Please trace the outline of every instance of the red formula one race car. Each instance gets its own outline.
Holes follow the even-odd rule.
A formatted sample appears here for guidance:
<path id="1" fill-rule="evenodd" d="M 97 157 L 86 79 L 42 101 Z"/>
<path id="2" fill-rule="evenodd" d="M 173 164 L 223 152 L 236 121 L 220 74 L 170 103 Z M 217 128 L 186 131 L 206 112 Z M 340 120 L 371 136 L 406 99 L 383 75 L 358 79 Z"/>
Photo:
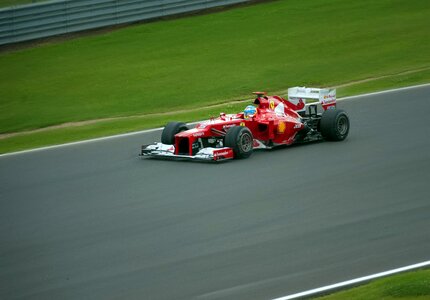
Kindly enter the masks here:
<path id="1" fill-rule="evenodd" d="M 176 122 L 168 123 L 161 134 L 161 142 L 142 146 L 141 156 L 164 158 L 183 158 L 197 160 L 219 161 L 236 158 L 246 158 L 250 156 L 254 149 L 269 149 L 277 146 L 321 140 L 340 141 L 347 137 L 350 125 L 348 115 L 342 110 L 336 109 L 336 89 L 322 89 L 298 87 L 288 89 L 288 100 L 278 96 L 268 96 L 263 92 L 256 92 L 256 98 L 253 105 L 248 105 L 243 112 L 236 114 L 227 114 L 221 113 L 220 116 L 197 124 L 195 128 L 189 129 L 184 123 Z M 319 100 L 306 106 L 306 100 L 311 99 Z M 322 105 L 322 113 L 318 113 L 318 105 Z"/>

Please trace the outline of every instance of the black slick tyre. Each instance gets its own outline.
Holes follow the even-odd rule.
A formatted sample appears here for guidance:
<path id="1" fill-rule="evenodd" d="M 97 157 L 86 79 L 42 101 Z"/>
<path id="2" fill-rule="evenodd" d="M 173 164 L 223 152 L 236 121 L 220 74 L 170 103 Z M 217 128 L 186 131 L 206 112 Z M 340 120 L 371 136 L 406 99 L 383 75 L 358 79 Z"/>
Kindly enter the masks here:
<path id="1" fill-rule="evenodd" d="M 228 129 L 224 141 L 225 146 L 232 148 L 235 158 L 245 158 L 249 157 L 252 153 L 253 149 L 253 137 L 251 131 L 247 127 L 239 126 L 235 126 Z"/>
<path id="2" fill-rule="evenodd" d="M 161 139 L 161 143 L 171 145 L 175 143 L 175 135 L 180 132 L 188 130 L 188 128 L 185 123 L 179 122 L 169 122 L 165 127 L 162 132 Z"/>
<path id="3" fill-rule="evenodd" d="M 349 118 L 345 111 L 336 109 L 327 109 L 322 115 L 320 123 L 320 131 L 322 135 L 326 140 L 333 141 L 341 141 L 345 139 L 348 135 L 350 126 Z"/>

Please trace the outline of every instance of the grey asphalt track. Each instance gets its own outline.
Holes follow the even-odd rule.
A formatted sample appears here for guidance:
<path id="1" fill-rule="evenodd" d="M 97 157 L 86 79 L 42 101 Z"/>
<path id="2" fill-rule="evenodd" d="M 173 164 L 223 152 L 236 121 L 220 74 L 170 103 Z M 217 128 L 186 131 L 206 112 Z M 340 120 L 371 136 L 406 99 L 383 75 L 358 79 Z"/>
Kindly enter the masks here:
<path id="1" fill-rule="evenodd" d="M 0 299 L 269 299 L 423 261 L 430 258 L 430 86 L 343 101 L 338 105 L 349 113 L 352 127 L 348 139 L 337 143 L 324 142 L 255 153 L 248 159 L 216 164 L 152 160 L 142 160 L 137 157 L 140 144 L 159 140 L 159 132 L 126 137 L 10 156 L 0 157 Z"/>

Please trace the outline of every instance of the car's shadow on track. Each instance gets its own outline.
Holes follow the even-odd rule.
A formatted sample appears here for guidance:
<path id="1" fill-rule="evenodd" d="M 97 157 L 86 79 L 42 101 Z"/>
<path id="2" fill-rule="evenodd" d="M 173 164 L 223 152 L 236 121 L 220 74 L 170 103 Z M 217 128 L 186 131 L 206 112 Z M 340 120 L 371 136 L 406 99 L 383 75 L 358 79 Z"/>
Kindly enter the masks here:
<path id="1" fill-rule="evenodd" d="M 324 143 L 327 141 L 320 140 L 319 141 L 305 142 L 301 143 L 297 143 L 290 145 L 280 145 L 268 150 L 262 149 L 262 151 L 275 152 L 281 150 L 289 149 L 302 148 L 304 147 L 322 143 Z"/>

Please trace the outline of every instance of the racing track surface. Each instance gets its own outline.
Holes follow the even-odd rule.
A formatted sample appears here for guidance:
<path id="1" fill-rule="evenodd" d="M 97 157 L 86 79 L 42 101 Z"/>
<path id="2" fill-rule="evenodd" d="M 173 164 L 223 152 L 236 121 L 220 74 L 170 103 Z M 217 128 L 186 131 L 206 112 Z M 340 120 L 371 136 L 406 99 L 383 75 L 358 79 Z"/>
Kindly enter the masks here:
<path id="1" fill-rule="evenodd" d="M 325 142 L 256 153 L 249 159 L 216 164 L 147 160 L 136 158 L 141 143 L 149 143 L 160 138 L 157 132 L 22 154 L 0 157 L 0 299 L 270 299 L 325 285 L 428 260 L 430 256 L 430 100 L 430 86 L 341 101 L 338 106 L 347 110 L 353 127 L 347 141 L 336 143 Z"/>

